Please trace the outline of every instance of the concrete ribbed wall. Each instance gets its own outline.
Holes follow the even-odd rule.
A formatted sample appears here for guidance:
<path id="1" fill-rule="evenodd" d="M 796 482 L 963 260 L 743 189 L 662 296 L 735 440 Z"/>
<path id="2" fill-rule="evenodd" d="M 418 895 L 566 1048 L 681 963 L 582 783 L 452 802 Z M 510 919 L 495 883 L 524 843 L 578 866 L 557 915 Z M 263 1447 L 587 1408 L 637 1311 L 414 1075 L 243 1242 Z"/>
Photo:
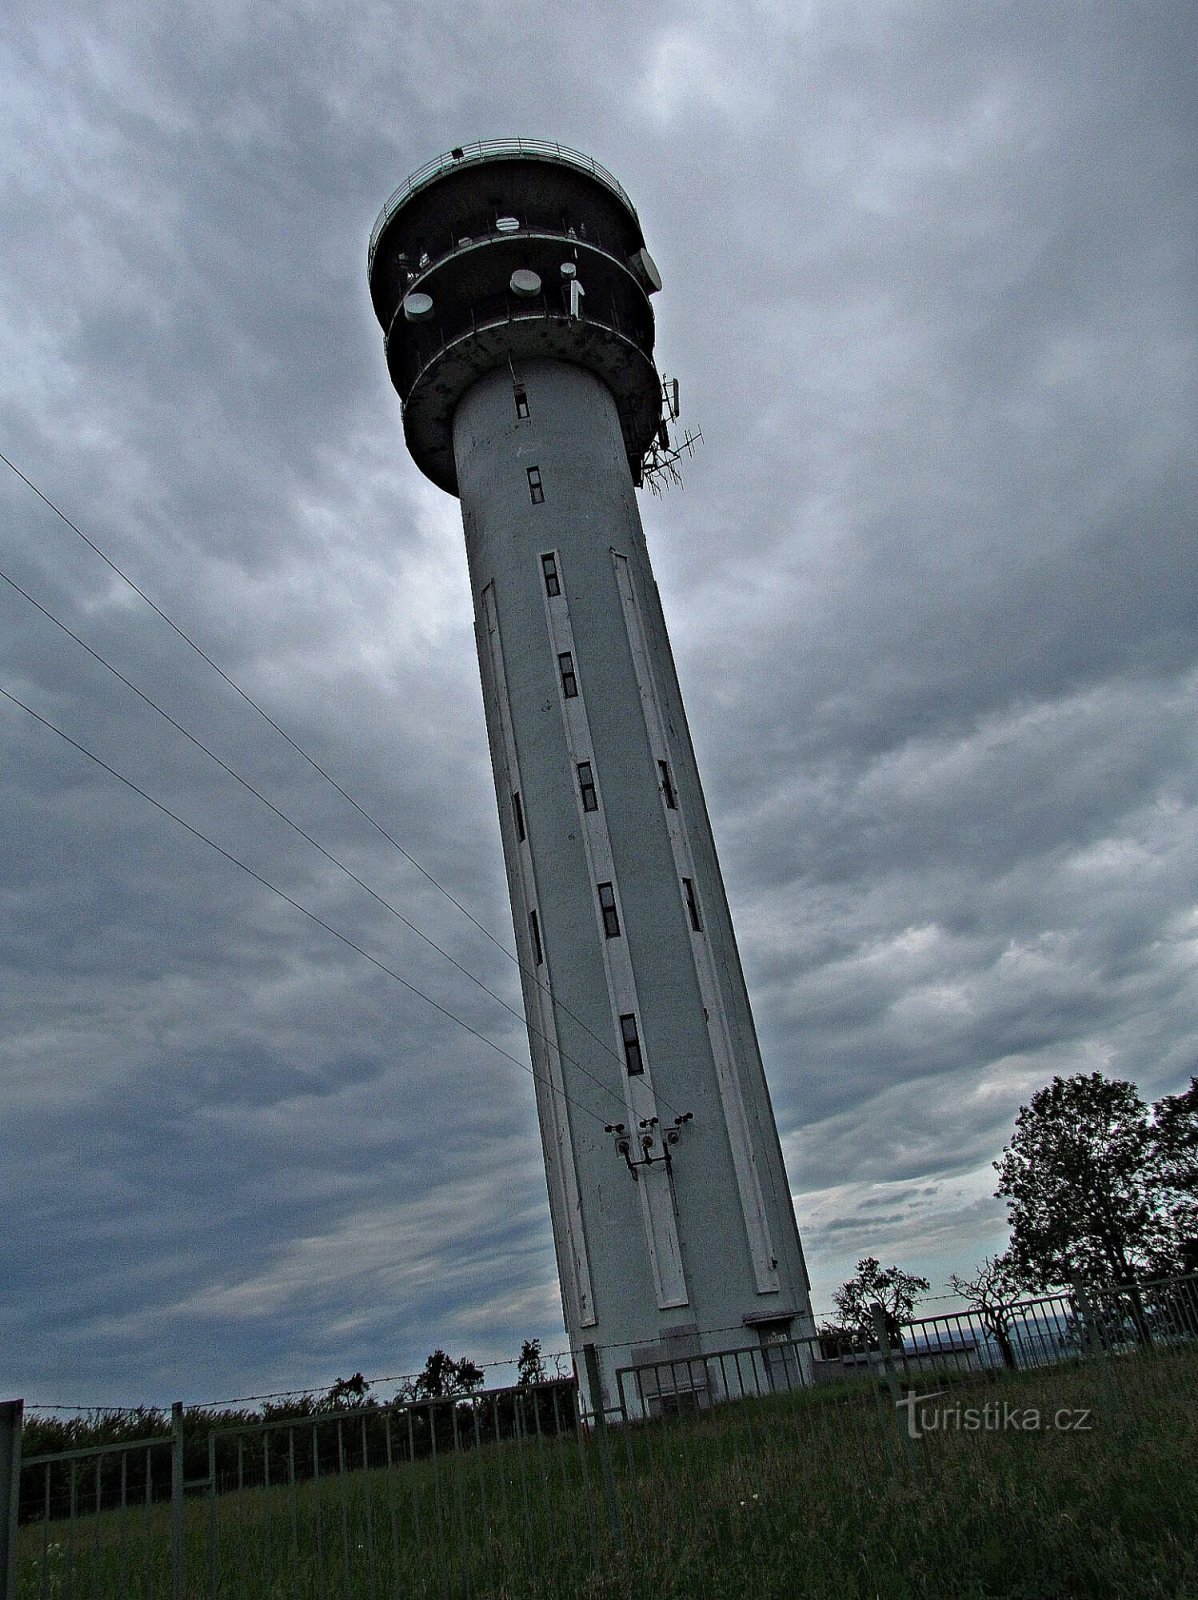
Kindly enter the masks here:
<path id="1" fill-rule="evenodd" d="M 673 1329 L 729 1330 L 700 1338 L 705 1351 L 754 1342 L 744 1318 L 794 1314 L 796 1334 L 810 1329 L 805 1271 L 728 910 L 614 401 L 596 376 L 560 361 L 534 361 L 488 374 L 469 391 L 455 413 L 453 443 L 479 634 L 480 661 L 517 938 L 524 965 L 535 965 L 528 913 L 537 913 L 545 958 L 536 975 L 553 990 L 555 1005 L 529 976 L 524 983 L 563 1299 L 572 1345 L 628 1346 L 604 1358 L 605 1377 Z M 602 1125 L 655 1113 L 664 1126 L 682 1112 L 694 1113 L 674 1151 L 673 1187 L 661 1165 L 634 1182 Z M 639 1081 L 626 1073 L 617 1017 L 635 1007 L 647 1071 Z M 596 873 L 615 883 L 622 936 L 605 939 L 596 894 Z M 598 813 L 583 812 L 575 770 L 581 755 L 592 761 L 602 801 Z M 580 694 L 565 698 L 557 656 L 569 645 Z M 692 929 L 681 876 L 693 878 L 704 930 Z M 548 596 L 540 557 L 554 553 L 563 594 Z M 659 761 L 668 760 L 678 808 L 664 804 Z M 527 837 L 520 841 L 509 790 L 518 782 Z M 527 395 L 529 416 L 518 418 L 513 390 L 518 380 Z M 527 469 L 538 470 L 545 500 L 533 504 Z"/>

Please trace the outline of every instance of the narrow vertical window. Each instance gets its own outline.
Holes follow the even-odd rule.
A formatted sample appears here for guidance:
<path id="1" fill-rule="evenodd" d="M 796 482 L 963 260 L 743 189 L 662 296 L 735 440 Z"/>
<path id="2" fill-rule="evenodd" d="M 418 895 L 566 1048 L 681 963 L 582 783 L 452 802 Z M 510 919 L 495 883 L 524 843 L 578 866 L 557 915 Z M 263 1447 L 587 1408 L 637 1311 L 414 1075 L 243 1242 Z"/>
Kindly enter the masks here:
<path id="1" fill-rule="evenodd" d="M 513 392 L 514 396 L 515 410 L 517 418 L 521 420 L 529 418 L 530 414 L 526 390 L 523 385 L 516 385 Z"/>
<path id="2" fill-rule="evenodd" d="M 527 469 L 527 476 L 532 504 L 541 504 L 544 500 L 544 491 L 539 468 L 534 466 Z"/>
<path id="3" fill-rule="evenodd" d="M 627 1014 L 620 1017 L 621 1036 L 625 1057 L 627 1070 L 630 1075 L 643 1074 L 644 1067 L 635 1014 Z"/>
<path id="4" fill-rule="evenodd" d="M 529 919 L 530 932 L 533 948 L 536 966 L 543 964 L 543 951 L 538 916 L 536 910 L 530 910 Z"/>
<path id="5" fill-rule="evenodd" d="M 511 797 L 513 814 L 518 841 L 523 842 L 526 837 L 526 833 L 523 810 L 520 796 L 518 792 L 513 792 Z"/>
<path id="6" fill-rule="evenodd" d="M 577 696 L 578 690 L 572 655 L 568 652 L 562 652 L 558 657 L 564 698 L 572 698 Z"/>
<path id="7" fill-rule="evenodd" d="M 555 553 L 546 553 L 541 556 L 541 561 L 545 585 L 547 593 L 551 598 L 561 594 L 560 580 L 556 563 Z"/>
<path id="8" fill-rule="evenodd" d="M 663 760 L 658 762 L 662 791 L 666 806 L 670 809 L 677 809 L 677 804 L 675 792 L 673 786 L 668 762 Z"/>
<path id="9" fill-rule="evenodd" d="M 598 810 L 597 793 L 591 763 L 582 761 L 577 767 L 579 787 L 584 812 L 593 812 Z"/>
<path id="10" fill-rule="evenodd" d="M 597 886 L 604 931 L 608 939 L 620 936 L 620 926 L 613 884 L 607 881 Z"/>
<path id="11" fill-rule="evenodd" d="M 693 881 L 688 878 L 682 878 L 686 902 L 693 930 L 697 932 L 704 931 Z"/>

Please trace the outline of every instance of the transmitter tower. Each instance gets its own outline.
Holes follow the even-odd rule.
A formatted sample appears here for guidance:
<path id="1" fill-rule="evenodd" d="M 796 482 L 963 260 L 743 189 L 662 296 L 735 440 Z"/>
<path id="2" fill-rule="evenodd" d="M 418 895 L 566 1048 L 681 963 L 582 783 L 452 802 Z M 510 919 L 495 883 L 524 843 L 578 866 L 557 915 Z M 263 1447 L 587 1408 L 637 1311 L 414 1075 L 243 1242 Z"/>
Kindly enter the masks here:
<path id="1" fill-rule="evenodd" d="M 585 1347 L 594 1344 L 608 1404 L 619 1367 L 678 1361 L 652 1394 L 721 1387 L 690 1357 L 765 1345 L 777 1375 L 781 1342 L 813 1333 L 805 1265 L 734 935 L 635 490 L 669 452 L 677 389 L 664 387 L 654 364 L 652 295 L 662 286 L 633 206 L 615 178 L 583 154 L 535 140 L 497 140 L 461 147 L 421 168 L 386 202 L 369 243 L 369 282 L 411 454 L 426 477 L 461 500 L 484 701 L 530 1042 L 565 1325 L 581 1374 Z"/>

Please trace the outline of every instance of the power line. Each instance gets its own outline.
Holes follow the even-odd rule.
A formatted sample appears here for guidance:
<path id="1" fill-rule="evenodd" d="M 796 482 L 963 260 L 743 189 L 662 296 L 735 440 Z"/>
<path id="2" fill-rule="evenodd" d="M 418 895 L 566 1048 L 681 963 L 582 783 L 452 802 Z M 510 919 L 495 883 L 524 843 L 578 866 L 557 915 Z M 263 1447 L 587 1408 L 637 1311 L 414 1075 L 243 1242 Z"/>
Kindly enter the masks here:
<path id="1" fill-rule="evenodd" d="M 173 631 L 320 776 L 413 867 L 459 911 L 562 1011 L 622 1067 L 622 1059 L 613 1047 L 556 997 L 534 968 L 525 966 L 518 955 L 499 939 L 417 860 L 319 763 L 272 718 L 268 712 L 203 650 L 201 646 L 179 625 L 46 494 L 1 451 L 0 460 L 69 528 L 167 624 Z M 658 1095 L 663 1105 L 669 1104 Z"/>
<path id="2" fill-rule="evenodd" d="M 381 971 L 503 1057 L 531 1075 L 537 1081 L 546 1083 L 550 1090 L 605 1127 L 597 1114 L 521 1061 L 414 985 L 393 969 L 263 876 L 128 778 L 6 689 L 0 686 L 0 695 L 24 711 L 106 772 L 144 799 L 243 872 L 360 955 Z"/>
<path id="3" fill-rule="evenodd" d="M 463 964 L 426 934 L 337 857 L 329 851 L 258 789 L 192 733 L 101 654 L 89 645 L 4 571 L 0 569 L 0 578 L 114 676 L 179 733 L 349 878 L 399 921 L 526 1027 L 598 1087 L 613 1096 L 623 1109 L 625 1101 L 610 1084 L 605 1083 L 578 1060 L 561 1050 L 560 1046 L 478 978 Z"/>

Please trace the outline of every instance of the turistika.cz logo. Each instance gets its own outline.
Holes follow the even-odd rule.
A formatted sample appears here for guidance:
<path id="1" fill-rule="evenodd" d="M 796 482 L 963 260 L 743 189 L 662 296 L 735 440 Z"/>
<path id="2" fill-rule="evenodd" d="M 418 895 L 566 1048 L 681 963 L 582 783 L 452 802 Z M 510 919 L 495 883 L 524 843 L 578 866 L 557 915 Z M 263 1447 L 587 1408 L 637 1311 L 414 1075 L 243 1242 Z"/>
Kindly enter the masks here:
<path id="1" fill-rule="evenodd" d="M 1082 1432 L 1093 1429 L 1092 1412 L 1089 1408 L 1059 1408 L 1049 1411 L 1033 1406 L 1021 1406 L 1009 1401 L 988 1402 L 980 1406 L 966 1406 L 958 1402 L 936 1407 L 930 1403 L 945 1396 L 949 1391 L 937 1391 L 923 1395 L 910 1390 L 896 1404 L 897 1410 L 905 1411 L 908 1435 L 914 1440 L 933 1432 Z"/>

